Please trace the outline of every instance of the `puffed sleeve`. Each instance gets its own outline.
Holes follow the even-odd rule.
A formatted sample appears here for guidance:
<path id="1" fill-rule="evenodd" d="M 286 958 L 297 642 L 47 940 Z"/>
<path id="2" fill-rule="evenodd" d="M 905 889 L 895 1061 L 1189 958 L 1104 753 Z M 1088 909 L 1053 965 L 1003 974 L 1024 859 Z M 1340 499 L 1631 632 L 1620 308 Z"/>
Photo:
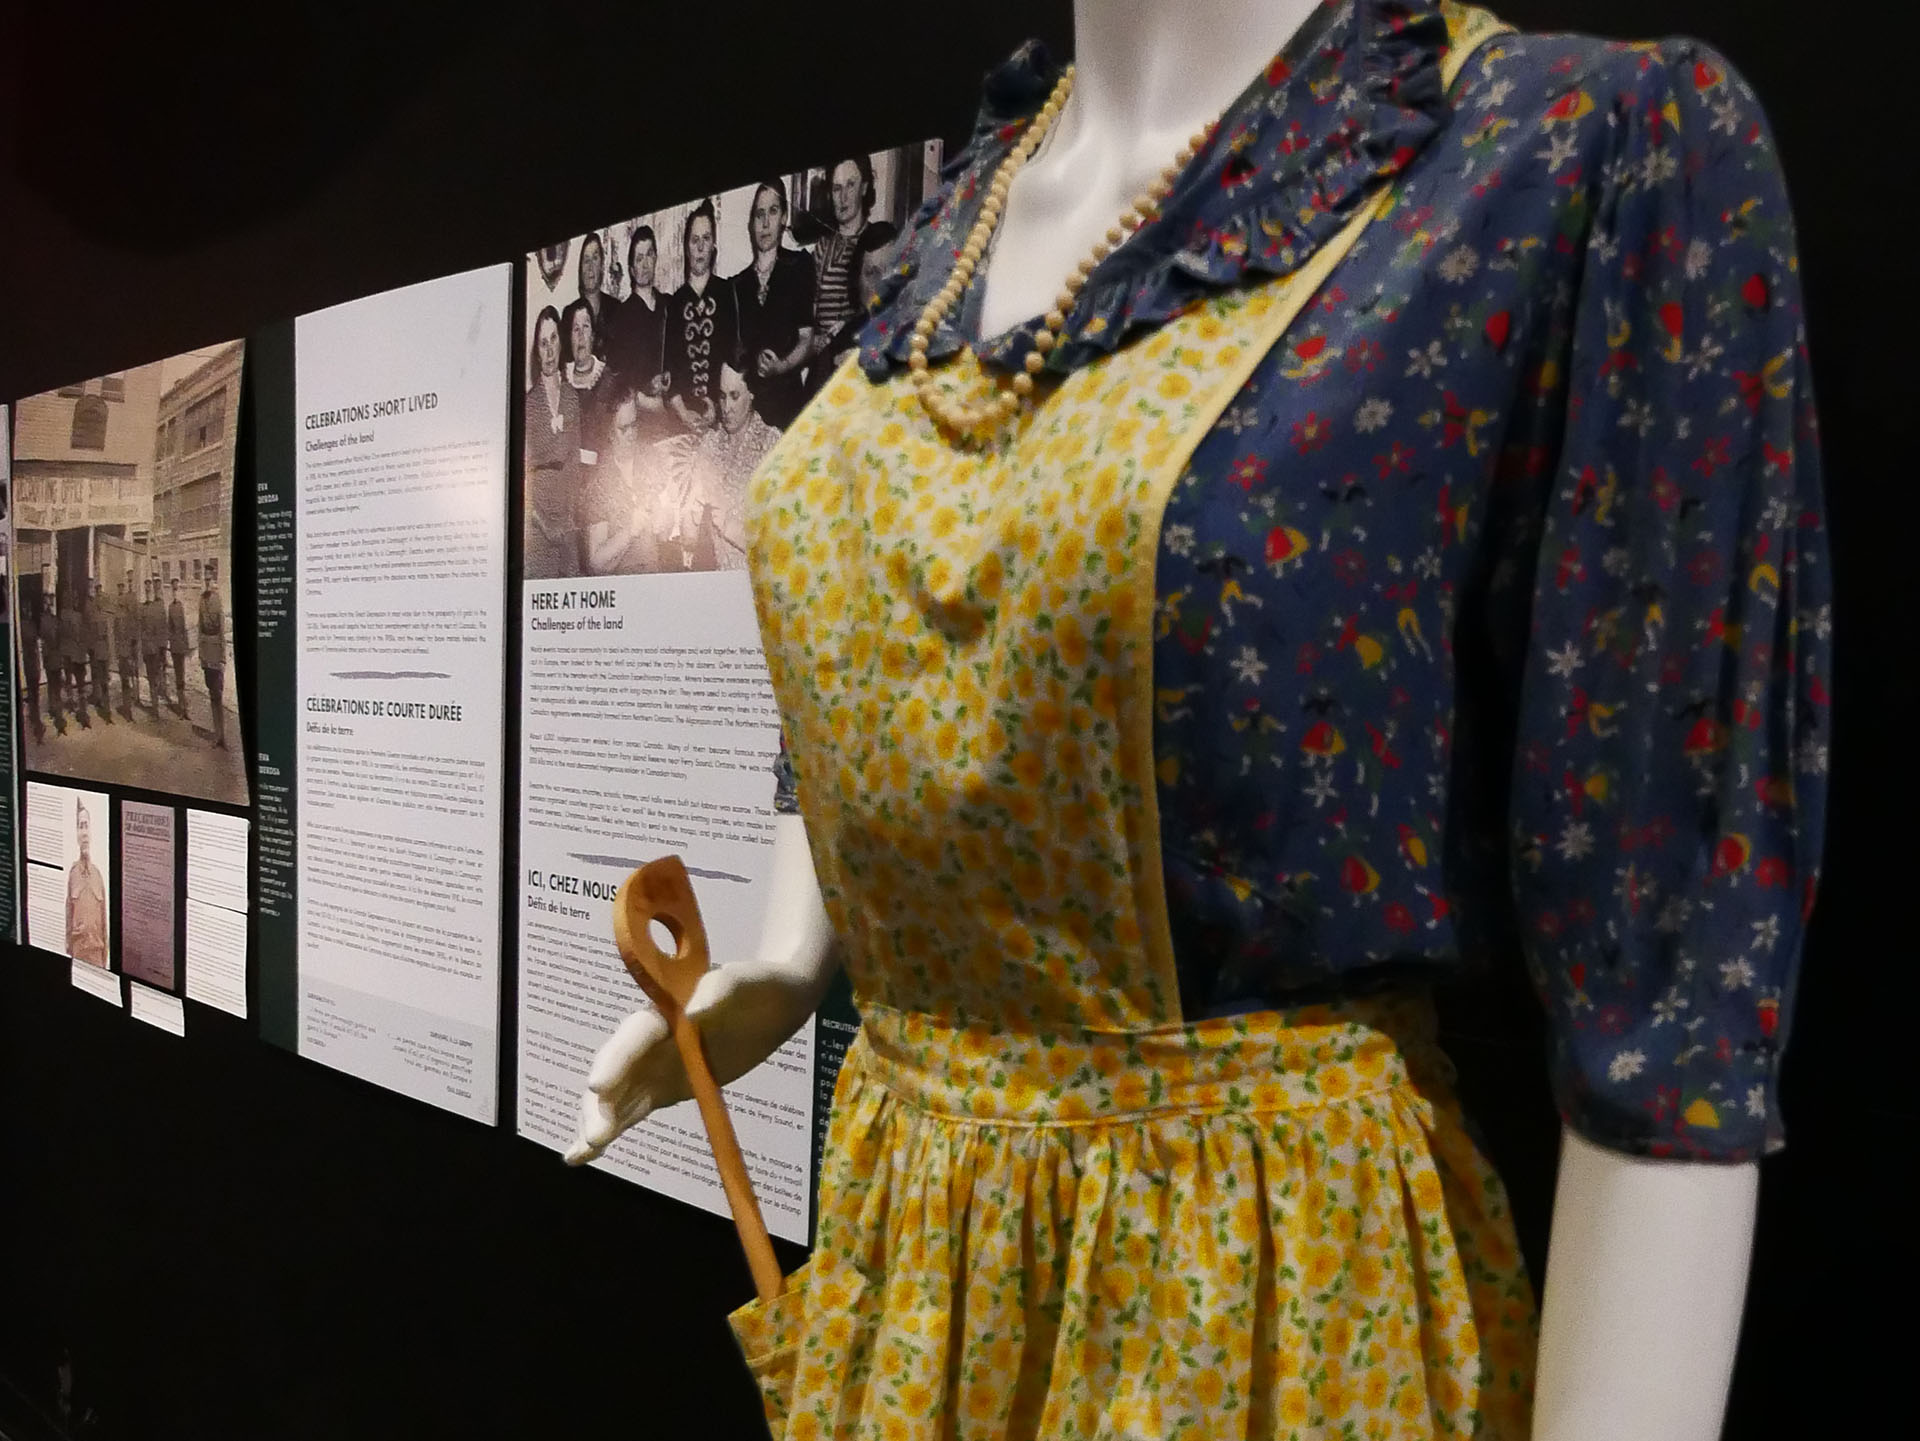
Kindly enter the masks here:
<path id="1" fill-rule="evenodd" d="M 1510 813 L 1514 899 L 1530 970 L 1550 1015 L 1554 1092 L 1566 1122 L 1595 1142 L 1630 1153 L 1739 1162 L 1780 1148 L 1776 1084 L 1820 861 L 1827 766 L 1830 608 L 1827 541 L 1792 218 L 1771 137 L 1752 91 L 1722 58 L 1689 41 L 1623 51 L 1624 83 L 1593 98 L 1613 112 L 1575 295 L 1560 462 L 1529 537 L 1531 590 Z"/>

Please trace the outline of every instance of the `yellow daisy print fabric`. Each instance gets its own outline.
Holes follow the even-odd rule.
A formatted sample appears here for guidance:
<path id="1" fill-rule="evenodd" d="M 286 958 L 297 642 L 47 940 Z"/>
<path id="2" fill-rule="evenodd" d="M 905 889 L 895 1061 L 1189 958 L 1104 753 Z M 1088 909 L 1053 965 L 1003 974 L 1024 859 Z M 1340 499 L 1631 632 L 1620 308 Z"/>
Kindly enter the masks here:
<path id="1" fill-rule="evenodd" d="M 754 1305 L 734 1317 L 739 1342 L 761 1386 L 771 1433 L 786 1438 L 1300 1438 L 1526 1437 L 1535 1315 L 1499 1184 L 1465 1136 L 1423 1002 L 1399 998 L 1272 1013 L 1143 1034 L 1077 1031 L 1025 1037 L 981 1024 L 959 1030 L 872 1006 L 838 1085 L 814 1257 L 772 1307 Z"/>
<path id="2" fill-rule="evenodd" d="M 1050 387 L 989 446 L 958 448 L 937 432 L 906 380 L 872 385 L 849 364 L 786 433 L 753 482 L 748 534 L 755 601 L 824 898 L 843 947 L 864 1024 L 840 1075 L 820 1185 L 815 1255 L 778 1300 L 733 1318 L 776 1438 L 882 1441 L 1526 1436 L 1535 1311 L 1499 1183 L 1464 1133 L 1424 1000 L 1393 996 L 1194 1023 L 1181 1018 L 1165 908 L 1151 749 L 1154 573 L 1160 515 L 1187 457 L 1386 198 L 1293 275 L 1218 297 Z M 972 385 L 978 366 L 966 355 L 940 369 L 942 384 Z"/>

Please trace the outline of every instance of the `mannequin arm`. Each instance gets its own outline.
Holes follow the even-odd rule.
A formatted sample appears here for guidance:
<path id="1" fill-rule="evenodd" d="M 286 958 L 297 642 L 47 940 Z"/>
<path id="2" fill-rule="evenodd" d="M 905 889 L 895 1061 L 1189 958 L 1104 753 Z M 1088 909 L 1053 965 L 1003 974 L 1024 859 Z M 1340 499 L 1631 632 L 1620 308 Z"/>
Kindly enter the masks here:
<path id="1" fill-rule="evenodd" d="M 1643 1160 L 1602 1149 L 1568 1130 L 1563 1137 L 1542 1319 L 1533 1428 L 1533 1441 L 1718 1441 L 1745 1296 L 1756 1210 L 1759 1168 L 1753 1163 L 1734 1165 Z"/>
<path id="2" fill-rule="evenodd" d="M 778 815 L 768 900 L 760 945 L 753 958 L 718 964 L 700 981 L 687 1010 L 699 1022 L 709 1061 L 718 1082 L 725 1086 L 756 1067 L 790 1038 L 817 1009 L 836 968 L 832 932 L 820 893 L 803 822 L 799 816 Z M 676 1050 L 658 1013 L 648 1007 L 629 1016 L 595 1054 L 581 1102 L 580 1130 L 565 1159 L 574 1166 L 596 1158 L 618 1135 L 657 1109 L 689 1098 L 690 1090 Z"/>

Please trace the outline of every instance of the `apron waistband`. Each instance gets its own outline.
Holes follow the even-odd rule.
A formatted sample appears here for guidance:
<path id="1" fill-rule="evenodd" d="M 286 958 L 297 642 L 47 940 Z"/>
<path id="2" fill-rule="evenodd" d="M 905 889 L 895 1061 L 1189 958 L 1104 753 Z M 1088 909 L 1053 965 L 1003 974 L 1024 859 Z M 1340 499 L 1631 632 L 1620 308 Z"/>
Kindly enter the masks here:
<path id="1" fill-rule="evenodd" d="M 1114 1032 L 1067 1027 L 1025 1030 L 990 1022 L 958 1023 L 861 1001 L 862 1028 L 848 1054 L 847 1069 L 874 1081 L 914 1108 L 957 1120 L 1024 1126 L 1100 1126 L 1164 1115 L 1207 1113 L 1269 1114 L 1307 1110 L 1409 1086 L 1422 1092 L 1450 1085 L 1453 1069 L 1437 1047 L 1433 1006 L 1425 994 L 1392 993 L 1277 1011 L 1264 1011 L 1148 1031 Z"/>

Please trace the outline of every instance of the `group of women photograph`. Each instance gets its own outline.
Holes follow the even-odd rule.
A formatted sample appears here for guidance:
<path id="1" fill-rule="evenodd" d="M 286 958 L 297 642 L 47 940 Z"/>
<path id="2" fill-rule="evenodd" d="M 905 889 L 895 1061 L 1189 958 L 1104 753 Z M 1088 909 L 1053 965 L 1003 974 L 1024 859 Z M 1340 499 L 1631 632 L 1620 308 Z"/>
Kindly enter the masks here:
<path id="1" fill-rule="evenodd" d="M 900 233 L 900 223 L 878 212 L 903 213 L 924 183 L 918 146 L 895 167 L 914 179 L 883 207 L 873 159 L 857 155 L 815 174 L 818 203 L 797 205 L 780 177 L 635 221 L 619 245 L 598 231 L 531 257 L 550 292 L 571 277 L 576 294 L 564 303 L 532 304 L 525 404 L 525 578 L 745 569 L 744 514 L 747 482 L 760 460 L 856 343 L 875 264 Z M 745 263 L 722 275 L 722 250 L 742 251 L 721 229 L 723 216 L 743 219 Z M 573 275 L 564 277 L 568 250 L 575 251 Z M 679 272 L 678 285 L 666 284 L 668 265 Z"/>

